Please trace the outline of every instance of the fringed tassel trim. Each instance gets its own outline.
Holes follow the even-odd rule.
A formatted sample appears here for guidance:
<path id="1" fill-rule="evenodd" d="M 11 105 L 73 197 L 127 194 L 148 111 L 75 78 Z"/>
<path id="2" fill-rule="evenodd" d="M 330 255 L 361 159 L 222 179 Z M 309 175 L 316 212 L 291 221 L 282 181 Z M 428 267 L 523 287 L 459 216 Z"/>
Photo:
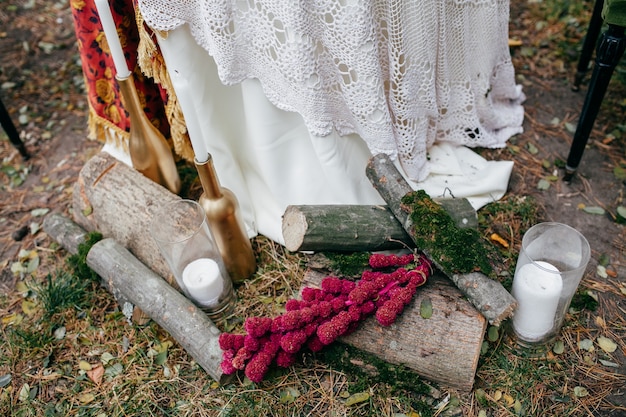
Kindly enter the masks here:
<path id="1" fill-rule="evenodd" d="M 170 133 L 172 140 L 175 153 L 188 162 L 193 162 L 194 158 L 194 153 L 188 136 L 183 114 L 178 104 L 175 92 L 165 63 L 151 35 L 148 31 L 140 11 L 138 7 L 136 7 L 135 13 L 140 40 L 138 47 L 138 64 L 142 72 L 147 76 L 152 78 L 166 91 L 168 98 L 165 107 L 166 116 L 170 125 Z M 167 33 L 157 33 L 157 36 L 166 37 Z"/>
<path id="2" fill-rule="evenodd" d="M 88 139 L 93 140 L 97 140 L 104 143 L 111 144 L 127 153 L 128 153 L 128 149 L 129 133 L 121 129 L 105 118 L 98 116 L 95 110 L 89 105 L 88 124 Z"/>

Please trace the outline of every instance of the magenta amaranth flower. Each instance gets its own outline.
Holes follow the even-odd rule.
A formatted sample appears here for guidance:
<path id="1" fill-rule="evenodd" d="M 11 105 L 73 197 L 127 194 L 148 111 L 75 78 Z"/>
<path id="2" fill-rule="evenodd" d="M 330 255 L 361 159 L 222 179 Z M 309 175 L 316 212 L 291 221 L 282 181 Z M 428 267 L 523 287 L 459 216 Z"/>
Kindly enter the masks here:
<path id="1" fill-rule="evenodd" d="M 297 353 L 302 347 L 306 342 L 308 337 L 303 329 L 299 329 L 287 333 L 283 335 L 280 341 L 280 345 L 283 350 L 289 353 Z"/>
<path id="2" fill-rule="evenodd" d="M 256 337 L 256 338 L 261 337 L 270 331 L 272 323 L 272 319 L 267 317 L 251 317 L 245 320 L 244 327 L 249 336 Z"/>
<path id="3" fill-rule="evenodd" d="M 294 354 L 288 353 L 283 350 L 280 350 L 277 354 L 275 359 L 276 365 L 283 368 L 287 368 L 291 366 L 295 363 L 296 359 L 296 355 Z"/>

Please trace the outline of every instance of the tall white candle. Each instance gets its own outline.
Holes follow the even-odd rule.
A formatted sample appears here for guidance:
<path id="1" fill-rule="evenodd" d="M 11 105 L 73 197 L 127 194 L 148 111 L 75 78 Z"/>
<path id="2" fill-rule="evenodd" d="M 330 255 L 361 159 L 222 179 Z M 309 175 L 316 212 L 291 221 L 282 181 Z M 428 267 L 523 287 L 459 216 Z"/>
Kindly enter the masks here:
<path id="1" fill-rule="evenodd" d="M 127 78 L 131 73 L 128 68 L 123 50 L 118 36 L 117 29 L 113 19 L 109 5 L 108 0 L 95 0 L 95 3 L 109 48 L 112 56 L 117 75 L 120 78 Z"/>
<path id="2" fill-rule="evenodd" d="M 516 332 L 520 337 L 528 341 L 537 341 L 550 332 L 554 325 L 555 316 L 563 286 L 562 279 L 558 269 L 550 263 L 542 261 L 524 265 L 518 270 L 514 278 L 512 294 L 519 304 L 513 316 L 513 325 Z"/>
<path id="3" fill-rule="evenodd" d="M 212 307 L 217 305 L 221 294 L 224 288 L 224 281 L 216 261 L 209 258 L 200 258 L 189 263 L 184 269 L 182 275 L 182 279 L 189 295 L 193 299 L 200 305 L 204 307 Z"/>
<path id="4" fill-rule="evenodd" d="M 196 160 L 200 163 L 207 162 L 209 153 L 205 143 L 194 103 L 192 93 L 188 82 L 185 77 L 181 75 L 178 71 L 172 71 L 174 75 L 174 86 L 177 98 L 183 114 Z"/>

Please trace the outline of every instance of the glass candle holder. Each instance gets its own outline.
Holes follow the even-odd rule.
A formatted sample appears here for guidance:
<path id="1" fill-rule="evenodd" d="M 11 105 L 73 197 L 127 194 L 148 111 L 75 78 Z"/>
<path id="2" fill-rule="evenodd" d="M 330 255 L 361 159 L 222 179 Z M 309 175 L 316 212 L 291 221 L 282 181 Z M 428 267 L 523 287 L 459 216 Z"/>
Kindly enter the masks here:
<path id="1" fill-rule="evenodd" d="M 521 345 L 535 346 L 547 343 L 557 335 L 563 323 L 566 312 L 583 276 L 590 257 L 590 248 L 587 240 L 579 231 L 567 225 L 554 222 L 545 222 L 532 227 L 523 235 L 522 246 L 518 259 L 512 289 L 512 295 L 518 301 L 518 306 L 513 316 L 513 330 Z"/>
<path id="2" fill-rule="evenodd" d="M 204 210 L 196 201 L 183 199 L 171 202 L 159 208 L 154 215 L 150 227 L 150 232 L 172 272 L 181 291 L 210 317 L 215 321 L 225 318 L 234 309 L 235 295 L 231 279 L 227 272 L 216 243 L 208 226 Z"/>

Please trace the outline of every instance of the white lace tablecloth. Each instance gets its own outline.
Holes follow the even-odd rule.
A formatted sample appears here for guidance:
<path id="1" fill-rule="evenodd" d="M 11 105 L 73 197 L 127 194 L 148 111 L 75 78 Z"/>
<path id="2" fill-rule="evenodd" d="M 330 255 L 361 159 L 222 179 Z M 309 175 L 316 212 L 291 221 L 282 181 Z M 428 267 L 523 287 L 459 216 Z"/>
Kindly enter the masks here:
<path id="1" fill-rule="evenodd" d="M 313 135 L 326 136 L 334 129 L 342 135 L 354 132 L 364 139 L 372 153 L 384 153 L 398 158 L 408 177 L 417 181 L 425 179 L 430 170 L 427 161 L 428 148 L 436 141 L 476 147 L 502 147 L 510 136 L 520 131 L 523 118 L 522 92 L 515 82 L 508 46 L 509 0 L 215 0 L 139 0 L 139 6 L 145 21 L 155 30 L 170 31 L 186 23 L 197 42 L 215 59 L 221 81 L 226 84 L 236 84 L 248 78 L 257 78 L 270 101 L 280 108 L 299 113 Z"/>
<path id="2" fill-rule="evenodd" d="M 146 23 L 157 31 L 161 51 L 177 93 L 181 79 L 193 87 L 193 100 L 205 142 L 214 159 L 221 182 L 238 196 L 251 237 L 258 232 L 282 244 L 281 217 L 289 204 L 384 204 L 364 173 L 370 155 L 382 152 L 390 156 L 415 189 L 425 189 L 432 197 L 467 197 L 476 209 L 501 197 L 506 191 L 513 162 L 484 160 L 466 147 L 502 147 L 511 136 L 522 130 L 524 96 L 515 82 L 508 47 L 508 0 L 332 0 L 184 0 L 139 0 L 139 8 Z"/>

